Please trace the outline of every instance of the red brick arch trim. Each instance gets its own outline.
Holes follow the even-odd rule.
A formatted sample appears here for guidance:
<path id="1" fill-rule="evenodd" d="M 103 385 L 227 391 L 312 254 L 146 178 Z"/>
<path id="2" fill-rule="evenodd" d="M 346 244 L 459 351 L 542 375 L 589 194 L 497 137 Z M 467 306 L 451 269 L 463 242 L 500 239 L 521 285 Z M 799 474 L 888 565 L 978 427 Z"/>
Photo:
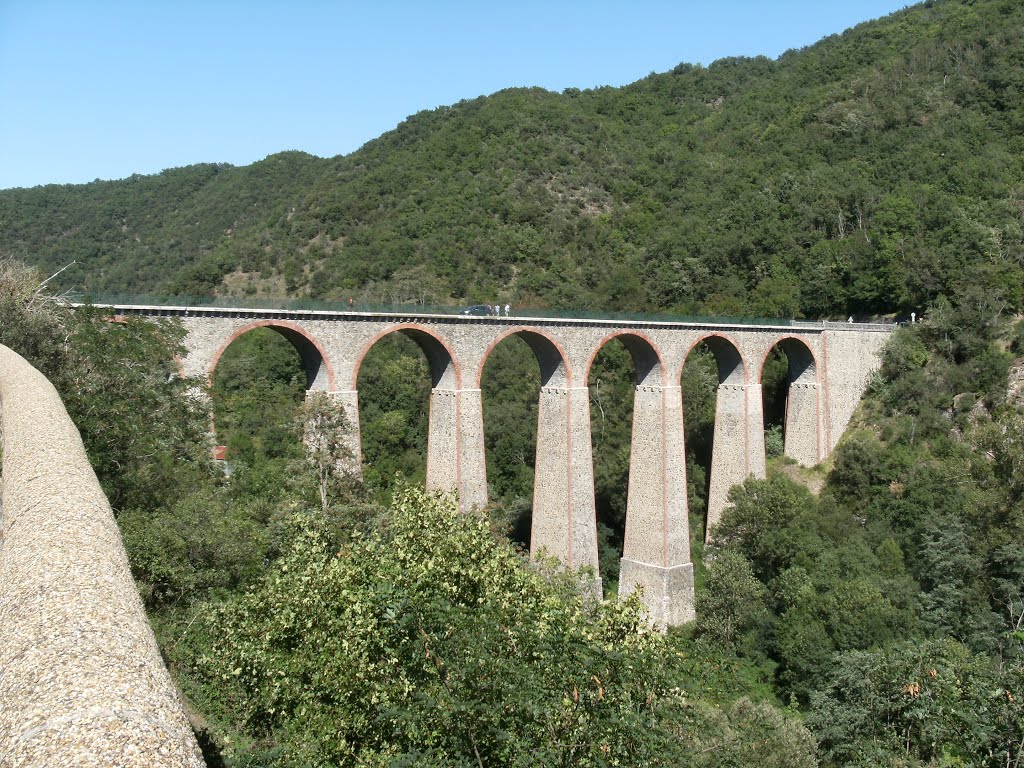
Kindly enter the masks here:
<path id="1" fill-rule="evenodd" d="M 356 359 L 353 371 L 351 385 L 352 390 L 358 390 L 358 375 L 365 356 L 374 345 L 383 338 L 394 333 L 410 330 L 415 330 L 433 339 L 446 351 L 454 369 L 456 384 L 456 388 L 461 388 L 461 366 L 449 343 L 439 336 L 435 331 L 428 327 L 417 323 L 400 323 L 389 327 L 376 334 L 363 347 Z"/>
<path id="2" fill-rule="evenodd" d="M 829 396 L 826 378 L 823 393 L 823 371 L 813 347 L 801 336 L 788 334 L 779 337 L 766 351 L 761 361 L 758 373 L 758 382 L 760 383 L 763 373 L 763 369 L 768 357 L 774 349 L 787 341 L 793 341 L 798 343 L 806 349 L 814 366 L 817 403 L 816 412 L 817 416 L 815 425 L 817 460 L 821 461 L 824 456 L 823 451 L 823 441 L 827 438 L 823 433 L 823 429 L 828 430 L 828 419 L 827 414 L 822 414 L 822 400 L 823 394 L 826 408 Z M 783 346 L 783 353 L 788 355 Z"/>
<path id="3" fill-rule="evenodd" d="M 310 333 L 299 324 L 290 321 L 274 319 L 276 320 L 261 320 L 250 323 L 234 331 L 223 344 L 219 347 L 212 360 L 207 373 L 207 378 L 211 385 L 214 371 L 222 355 L 231 344 L 241 336 L 250 331 L 260 327 L 281 328 L 286 328 L 299 334 L 311 343 L 318 351 L 327 368 L 328 374 L 328 391 L 335 391 L 335 376 L 332 364 L 323 347 Z"/>
<path id="4" fill-rule="evenodd" d="M 815 370 L 816 383 L 820 384 L 822 372 L 817 356 L 812 345 L 808 343 L 806 339 L 800 336 L 788 334 L 778 337 L 765 352 L 761 360 L 757 373 L 758 384 L 761 382 L 764 366 L 768 358 L 774 350 L 786 341 L 796 341 L 806 349 L 810 356 L 814 366 Z M 786 352 L 785 347 L 782 352 Z"/>
<path id="5" fill-rule="evenodd" d="M 560 343 L 547 332 L 531 326 L 519 326 L 508 329 L 497 336 L 489 343 L 481 357 L 475 377 L 475 387 L 480 389 L 483 370 L 490 355 L 495 347 L 503 341 L 511 336 L 531 334 L 542 338 L 549 342 L 558 353 L 565 371 L 566 386 L 571 386 L 573 378 L 568 356 Z"/>
<path id="6" fill-rule="evenodd" d="M 750 366 L 745 356 L 742 351 L 742 347 L 738 341 L 729 334 L 720 332 L 710 332 L 695 340 L 689 347 L 684 355 L 677 372 L 675 378 L 677 382 L 681 380 L 682 372 L 690 355 L 698 345 L 705 342 L 709 339 L 715 338 L 723 340 L 732 346 L 735 350 L 743 367 L 743 378 L 744 384 L 748 384 L 750 380 Z"/>
<path id="7" fill-rule="evenodd" d="M 668 382 L 664 382 L 664 358 L 658 345 L 647 335 L 639 331 L 627 330 L 620 330 L 611 333 L 602 338 L 591 354 L 586 364 L 584 379 L 584 386 L 589 386 L 589 377 L 593 363 L 597 356 L 607 344 L 614 339 L 625 336 L 638 339 L 645 343 L 653 353 L 657 362 L 657 369 L 658 375 L 662 380 L 659 385 L 666 386 Z"/>

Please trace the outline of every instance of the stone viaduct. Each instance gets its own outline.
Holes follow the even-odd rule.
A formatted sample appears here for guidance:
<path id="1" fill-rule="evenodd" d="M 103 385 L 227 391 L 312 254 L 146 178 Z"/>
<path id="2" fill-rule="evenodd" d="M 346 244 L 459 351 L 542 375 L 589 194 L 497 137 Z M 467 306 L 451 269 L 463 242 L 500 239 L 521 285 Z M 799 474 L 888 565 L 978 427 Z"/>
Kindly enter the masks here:
<path id="1" fill-rule="evenodd" d="M 491 349 L 509 336 L 520 336 L 534 352 L 541 372 L 531 543 L 531 552 L 547 551 L 572 568 L 598 565 L 588 381 L 591 364 L 604 345 L 617 338 L 630 352 L 637 371 L 632 434 L 625 542 L 620 574 L 620 594 L 628 594 L 640 585 L 653 620 L 660 625 L 683 623 L 693 618 L 693 580 L 688 523 L 681 374 L 689 352 L 704 342 L 717 360 L 719 379 L 709 488 L 708 527 L 712 527 L 726 505 L 729 488 L 750 475 L 765 476 L 765 456 L 761 376 L 766 357 L 778 345 L 788 357 L 790 382 L 785 415 L 785 453 L 806 467 L 829 456 L 850 419 L 892 325 L 782 321 L 767 323 L 572 319 L 552 317 L 501 317 L 405 312 L 373 312 L 132 305 L 109 305 L 116 314 L 177 318 L 187 331 L 182 369 L 187 376 L 209 377 L 231 341 L 255 327 L 268 327 L 286 337 L 302 356 L 310 391 L 325 391 L 359 425 L 357 383 L 361 361 L 374 343 L 391 333 L 402 333 L 415 342 L 427 358 L 432 379 L 426 480 L 429 489 L 455 492 L 464 509 L 488 502 L 480 377 Z M 358 428 L 353 436 L 353 452 L 360 456 Z"/>

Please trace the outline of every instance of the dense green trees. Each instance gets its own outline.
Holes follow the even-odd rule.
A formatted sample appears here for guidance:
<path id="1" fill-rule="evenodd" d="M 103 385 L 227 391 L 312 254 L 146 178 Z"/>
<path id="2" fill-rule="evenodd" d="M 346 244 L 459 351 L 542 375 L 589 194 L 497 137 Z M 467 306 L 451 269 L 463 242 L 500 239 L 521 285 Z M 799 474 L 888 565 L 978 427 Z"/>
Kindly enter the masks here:
<path id="1" fill-rule="evenodd" d="M 227 479 L 208 462 L 207 414 L 173 371 L 181 333 L 172 326 L 112 321 L 94 310 L 69 313 L 37 290 L 38 276 L 9 264 L 4 339 L 54 371 L 118 514 L 131 562 L 170 661 L 186 691 L 205 712 L 210 759 L 235 764 L 294 765 L 329 761 L 453 765 L 523 761 L 548 764 L 744 764 L 755 754 L 767 764 L 813 765 L 817 753 L 828 765 L 937 764 L 1011 765 L 1020 756 L 1024 561 L 1019 410 L 1006 382 L 1011 350 L 1020 351 L 1020 327 L 1003 322 L 999 306 L 969 291 L 935 302 L 925 322 L 894 334 L 860 417 L 862 424 L 839 445 L 826 488 L 818 498 L 780 473 L 739 485 L 710 545 L 707 574 L 699 569 L 696 625 L 663 638 L 650 636 L 634 604 L 588 605 L 561 576 L 536 574 L 492 531 L 492 517 L 454 515 L 443 502 L 400 490 L 389 509 L 365 503 L 365 492 L 338 470 L 332 447 L 303 451 L 300 437 L 323 411 L 315 401 L 301 409 L 303 379 L 297 355 L 272 333 L 249 335 L 223 358 L 213 389 L 219 427 L 238 453 Z M 483 379 L 490 443 L 497 516 L 506 522 L 525 511 L 535 417 L 521 417 L 535 399 L 535 363 L 527 347 L 510 342 Z M 591 374 L 597 484 L 607 522 L 618 521 L 624 501 L 620 453 L 628 443 L 632 367 L 625 349 L 613 342 L 599 358 Z M 419 422 L 429 380 L 420 350 L 382 343 L 379 361 L 366 360 L 367 408 Z M 698 455 L 708 451 L 717 373 L 710 352 L 697 349 L 684 370 L 688 439 Z M 401 392 L 384 387 L 374 407 L 371 393 L 390 365 L 424 375 L 401 378 Z M 778 706 L 780 699 L 805 712 L 807 729 Z M 612 527 L 604 557 L 612 573 L 617 555 Z M 321 433 L 337 435 L 352 425 L 331 421 Z"/>
<path id="2" fill-rule="evenodd" d="M 1018 436 L 1021 414 L 1005 378 L 1016 327 L 997 320 L 978 301 L 963 298 L 938 302 L 927 323 L 899 330 L 888 345 L 862 415 L 871 430 L 850 432 L 837 449 L 827 485 L 818 499 L 780 474 L 733 488 L 732 505 L 713 534 L 707 589 L 698 599 L 697 641 L 723 643 L 743 657 L 770 662 L 780 694 L 803 703 L 826 765 L 931 764 L 1013 765 L 1021 759 L 1024 731 L 1020 694 L 1024 647 L 1020 630 L 1024 608 L 1020 562 L 1024 529 L 1019 496 L 1001 457 Z"/>
<path id="3" fill-rule="evenodd" d="M 936 305 L 937 320 L 895 333 L 860 417 L 873 428 L 851 432 L 839 447 L 826 489 L 818 498 L 780 472 L 738 486 L 710 544 L 708 571 L 700 580 L 695 626 L 662 638 L 646 634 L 635 604 L 588 605 L 562 577 L 538 575 L 493 533 L 491 517 L 455 515 L 450 505 L 409 490 L 399 490 L 388 511 L 362 502 L 362 491 L 341 477 L 329 496 L 317 492 L 317 474 L 281 484 L 271 505 L 243 479 L 193 492 L 176 502 L 171 513 L 121 512 L 125 537 L 173 663 L 190 697 L 207 713 L 212 757 L 230 764 L 574 764 L 743 764 L 816 765 L 928 764 L 1011 765 L 1019 757 L 1024 721 L 1021 712 L 1024 518 L 1020 516 L 1019 415 L 1005 391 L 1008 348 L 1018 343 L 1019 330 L 958 301 Z M 592 371 L 596 461 L 601 462 L 602 431 L 627 446 L 631 367 L 613 343 Z M 531 389 L 532 352 L 510 344 L 504 364 L 485 374 L 508 399 L 489 419 L 517 434 Z M 712 417 L 713 369 L 713 361 L 699 351 L 689 363 L 697 434 Z M 398 347 L 365 371 L 373 381 L 375 365 L 423 366 L 422 353 Z M 287 383 L 299 368 L 270 351 L 267 368 Z M 805 712 L 806 728 L 777 706 L 780 699 Z M 625 488 L 607 478 L 609 514 Z M 120 325 L 98 321 L 102 333 Z"/>
<path id="4" fill-rule="evenodd" d="M 1018 695 L 1024 682 L 1024 667 L 1019 663 L 1003 669 L 952 640 L 899 643 L 877 652 L 850 652 L 839 657 L 815 699 L 809 723 L 820 739 L 823 759 L 833 765 L 929 765 L 954 764 L 1003 766 L 1019 764 L 1024 743 L 1024 704 Z"/>
<path id="5" fill-rule="evenodd" d="M 1024 170 L 1019 132 L 1023 10 L 1015 0 L 943 0 L 921 4 L 772 60 L 733 58 L 650 76 L 624 88 L 552 93 L 537 89 L 514 89 L 416 115 L 351 155 L 324 160 L 285 152 L 245 168 L 202 165 L 117 182 L 0 191 L 0 250 L 55 269 L 73 260 L 81 262 L 61 275 L 62 285 L 90 290 L 249 295 L 296 295 L 375 302 L 455 303 L 497 299 L 530 306 L 816 317 L 920 312 L 940 295 L 952 296 L 970 284 L 1012 309 L 1022 308 L 1024 285 L 1017 262 L 1024 244 L 1019 214 Z"/>
<path id="6" fill-rule="evenodd" d="M 188 391 L 201 384 L 178 377 L 175 355 L 181 353 L 182 330 L 172 324 L 120 318 L 89 309 L 74 311 L 40 287 L 43 276 L 18 264 L 0 258 L 0 310 L 4 315 L 0 341 L 19 352 L 51 377 L 81 433 L 87 452 L 120 524 L 133 570 L 148 608 L 157 609 L 241 584 L 258 570 L 263 530 L 247 511 L 232 504 L 218 485 L 218 474 L 209 459 L 208 413 Z"/>
<path id="7" fill-rule="evenodd" d="M 407 489 L 396 496 L 385 528 L 356 537 L 339 551 L 335 540 L 318 530 L 315 518 L 298 517 L 291 545 L 252 594 L 219 610 L 210 620 L 216 641 L 209 658 L 208 686 L 213 697 L 230 699 L 250 734 L 288 744 L 283 764 L 556 765 L 611 765 L 626 759 L 667 765 L 648 726 L 654 696 L 665 695 L 650 654 L 658 639 L 636 632 L 642 621 L 635 602 L 620 606 L 589 604 L 578 596 L 573 580 L 554 575 L 550 580 L 528 568 L 512 548 L 492 536 L 486 516 L 457 513 L 452 504 Z"/>
<path id="8" fill-rule="evenodd" d="M 476 766 L 481 765 L 736 765 L 757 756 L 768 765 L 814 766 L 814 739 L 792 716 L 765 703 L 742 698 L 720 709 L 678 688 L 681 681 L 706 676 L 673 639 L 648 632 L 637 600 L 600 603 L 581 596 L 575 578 L 551 566 L 530 567 L 506 541 L 493 535 L 489 518 L 478 513 L 458 514 L 451 502 L 407 488 L 397 492 L 384 524 L 349 518 L 341 537 L 314 511 L 288 517 L 289 544 L 251 591 L 204 614 L 175 656 L 188 664 L 187 689 L 207 711 L 229 715 L 222 759 L 231 764 Z"/>
<path id="9" fill-rule="evenodd" d="M 517 89 L 419 114 L 351 156 L 324 160 L 289 152 L 245 168 L 199 166 L 116 182 L 0 192 L 0 249 L 51 269 L 79 260 L 58 279 L 78 288 L 324 297 L 416 302 L 493 301 L 557 307 L 816 317 L 918 312 L 922 322 L 894 333 L 860 411 L 832 457 L 823 490 L 811 494 L 784 460 L 769 461 L 769 478 L 743 483 L 705 550 L 702 521 L 719 372 L 708 348 L 694 349 L 682 373 L 698 620 L 664 638 L 649 635 L 634 603 L 590 604 L 577 597 L 565 575 L 528 566 L 497 532 L 528 540 L 539 376 L 533 353 L 516 338 L 496 347 L 482 376 L 490 515 L 455 516 L 447 505 L 403 486 L 423 478 L 430 378 L 423 353 L 399 334 L 374 345 L 359 376 L 366 486 L 344 474 L 344 440 L 311 441 L 352 429 L 306 393 L 301 361 L 283 339 L 268 331 L 244 335 L 220 360 L 212 392 L 215 428 L 232 455 L 230 477 L 209 461 L 209 411 L 176 374 L 179 329 L 66 309 L 40 286 L 43 276 L 0 257 L 0 338 L 39 366 L 61 390 L 117 514 L 135 574 L 164 650 L 185 692 L 199 708 L 211 764 L 280 766 L 329 763 L 613 765 L 1019 765 L 1024 754 L 1024 432 L 1020 386 L 1024 335 L 1022 79 L 1024 7 L 1011 0 L 935 0 L 778 58 L 730 59 L 651 76 L 626 88 L 555 93 Z M 609 586 L 617 574 L 635 371 L 626 349 L 614 341 L 596 359 L 589 381 L 603 577 Z M 775 354 L 762 377 L 768 446 L 780 449 L 786 358 Z"/>
<path id="10" fill-rule="evenodd" d="M 66 369 L 65 363 L 68 350 L 61 340 L 67 336 L 67 316 L 60 301 L 42 287 L 43 276 L 36 270 L 17 261 L 0 257 L 0 342 L 16 350 L 56 384 Z"/>
<path id="11" fill-rule="evenodd" d="M 431 380 L 426 357 L 413 341 L 400 333 L 394 333 L 380 340 L 369 350 L 360 367 L 358 386 L 360 397 L 360 428 L 366 484 L 382 500 L 386 500 L 397 477 L 423 484 L 426 476 L 426 458 Z"/>
<path id="12" fill-rule="evenodd" d="M 218 361 L 213 375 L 211 391 L 217 438 L 227 448 L 230 459 L 252 463 L 274 458 L 294 457 L 301 452 L 296 428 L 297 414 L 305 395 L 307 383 L 299 355 L 289 341 L 269 328 L 256 328 L 244 334 L 229 346 Z"/>

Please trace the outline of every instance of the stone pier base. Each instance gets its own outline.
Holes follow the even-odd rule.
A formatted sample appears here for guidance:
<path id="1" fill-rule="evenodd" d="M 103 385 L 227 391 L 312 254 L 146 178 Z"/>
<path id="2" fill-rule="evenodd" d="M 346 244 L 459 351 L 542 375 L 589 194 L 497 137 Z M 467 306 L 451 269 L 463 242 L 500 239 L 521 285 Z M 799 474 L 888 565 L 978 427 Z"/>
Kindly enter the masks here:
<path id="1" fill-rule="evenodd" d="M 625 596 L 642 586 L 643 592 L 642 599 L 648 610 L 653 626 L 663 630 L 668 626 L 678 626 L 695 619 L 693 564 L 688 563 L 670 567 L 658 566 L 622 558 L 620 564 L 619 594 Z"/>

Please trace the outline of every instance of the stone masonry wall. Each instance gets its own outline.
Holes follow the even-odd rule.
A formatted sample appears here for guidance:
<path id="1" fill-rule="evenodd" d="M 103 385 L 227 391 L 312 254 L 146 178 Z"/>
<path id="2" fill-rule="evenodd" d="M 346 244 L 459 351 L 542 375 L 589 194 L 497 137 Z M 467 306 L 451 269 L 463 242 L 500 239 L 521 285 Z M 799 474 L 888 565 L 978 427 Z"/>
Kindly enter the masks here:
<path id="1" fill-rule="evenodd" d="M 115 519 L 87 458 L 80 437 L 51 383 L 17 354 L 0 345 L 0 400 L 3 440 L 3 537 L 0 552 L 0 765 L 5 768 L 75 766 L 138 768 L 202 767 L 204 763 L 174 685 L 162 661 L 132 578 Z"/>
<path id="2" fill-rule="evenodd" d="M 427 484 L 430 489 L 456 492 L 464 508 L 487 504 L 487 489 L 480 378 L 490 351 L 506 337 L 516 334 L 534 350 L 541 373 L 531 549 L 555 555 L 571 567 L 597 567 L 597 557 L 588 384 L 590 365 L 603 346 L 617 338 L 629 349 L 637 369 L 626 527 L 627 550 L 624 554 L 619 588 L 625 592 L 641 584 L 655 624 L 673 624 L 692 619 L 692 565 L 690 561 L 682 416 L 686 409 L 679 382 L 689 353 L 702 342 L 710 348 L 718 364 L 719 376 L 707 515 L 709 531 L 728 504 L 729 489 L 749 476 L 764 477 L 766 469 L 761 381 L 764 364 L 773 348 L 781 347 L 789 359 L 790 387 L 786 407 L 785 454 L 809 467 L 828 457 L 850 418 L 891 328 L 829 323 L 764 324 L 660 322 L 420 315 L 409 313 L 267 311 L 244 309 L 168 308 L 157 312 L 179 316 L 188 332 L 183 370 L 190 375 L 207 376 L 227 343 L 254 326 L 271 325 L 289 337 L 301 336 L 300 345 L 309 368 L 318 372 L 312 388 L 326 388 L 357 426 L 353 449 L 359 455 L 357 377 L 363 357 L 375 342 L 389 333 L 400 332 L 415 340 L 426 355 L 432 374 Z M 123 308 L 146 315 L 150 308 Z"/>

